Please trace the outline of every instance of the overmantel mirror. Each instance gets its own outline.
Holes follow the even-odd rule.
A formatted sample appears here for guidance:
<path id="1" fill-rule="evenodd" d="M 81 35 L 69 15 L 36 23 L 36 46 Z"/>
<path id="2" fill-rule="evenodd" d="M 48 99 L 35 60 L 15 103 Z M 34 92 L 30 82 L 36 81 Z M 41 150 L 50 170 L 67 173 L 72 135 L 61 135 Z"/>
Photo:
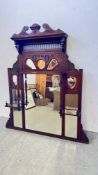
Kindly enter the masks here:
<path id="1" fill-rule="evenodd" d="M 13 68 L 8 68 L 9 86 L 10 102 L 5 105 L 10 108 L 10 116 L 5 127 L 10 128 L 40 134 L 79 142 L 86 143 L 90 143 L 86 135 L 83 130 L 81 122 L 81 111 L 82 89 L 82 69 L 78 70 L 75 68 L 74 64 L 69 61 L 66 51 L 67 39 L 68 35 L 59 29 L 55 30 L 45 23 L 42 26 L 43 31 L 40 31 L 41 26 L 38 24 L 33 24 L 30 28 L 25 26 L 19 34 L 14 34 L 11 38 L 15 43 L 16 48 L 18 52 L 18 56 L 17 61 L 13 64 Z"/>

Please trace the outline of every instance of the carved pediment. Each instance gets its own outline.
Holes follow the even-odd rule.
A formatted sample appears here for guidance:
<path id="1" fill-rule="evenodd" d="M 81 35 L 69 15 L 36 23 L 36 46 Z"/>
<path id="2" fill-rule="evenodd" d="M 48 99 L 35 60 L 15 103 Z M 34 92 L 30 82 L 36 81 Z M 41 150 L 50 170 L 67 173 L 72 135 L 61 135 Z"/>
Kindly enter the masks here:
<path id="1" fill-rule="evenodd" d="M 26 38 L 33 38 L 42 37 L 46 36 L 44 37 L 51 36 L 61 36 L 59 35 L 67 37 L 67 34 L 63 32 L 63 31 L 59 29 L 55 30 L 50 27 L 47 23 L 44 23 L 42 26 L 43 31 L 39 30 L 41 29 L 41 26 L 38 24 L 36 23 L 31 26 L 29 28 L 28 26 L 24 26 L 19 34 L 14 34 L 11 38 L 12 40 L 16 40 Z"/>

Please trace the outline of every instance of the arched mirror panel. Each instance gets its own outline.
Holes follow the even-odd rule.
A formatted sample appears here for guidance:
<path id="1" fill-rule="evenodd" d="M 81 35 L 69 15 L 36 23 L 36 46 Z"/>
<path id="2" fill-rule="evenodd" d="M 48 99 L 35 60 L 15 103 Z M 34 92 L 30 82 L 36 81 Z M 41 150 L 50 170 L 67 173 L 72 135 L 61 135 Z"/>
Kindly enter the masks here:
<path id="1" fill-rule="evenodd" d="M 74 89 L 76 85 L 77 81 L 77 78 L 73 76 L 69 76 L 67 79 L 67 81 L 69 89 Z"/>

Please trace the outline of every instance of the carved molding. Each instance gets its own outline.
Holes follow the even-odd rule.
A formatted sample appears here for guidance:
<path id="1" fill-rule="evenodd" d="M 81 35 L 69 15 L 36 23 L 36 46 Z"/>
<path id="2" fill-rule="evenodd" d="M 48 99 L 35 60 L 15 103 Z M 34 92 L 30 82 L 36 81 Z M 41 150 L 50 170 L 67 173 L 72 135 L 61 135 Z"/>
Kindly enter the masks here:
<path id="1" fill-rule="evenodd" d="M 61 35 L 67 37 L 67 34 L 63 32 L 63 31 L 59 29 L 55 30 L 50 27 L 47 23 L 45 23 L 42 25 L 42 29 L 44 29 L 44 31 L 40 31 L 41 27 L 39 24 L 36 23 L 31 26 L 29 28 L 28 26 L 24 26 L 19 34 L 16 34 L 12 35 L 11 39 L 14 40 L 26 37 L 26 38 L 29 37 L 29 38 L 32 37 L 37 36 L 35 37 L 39 36 L 37 37 L 42 36 L 43 36 L 46 35 L 44 36 L 50 35 L 48 36 L 53 35 Z M 31 30 L 31 32 L 27 33 L 28 30 Z"/>

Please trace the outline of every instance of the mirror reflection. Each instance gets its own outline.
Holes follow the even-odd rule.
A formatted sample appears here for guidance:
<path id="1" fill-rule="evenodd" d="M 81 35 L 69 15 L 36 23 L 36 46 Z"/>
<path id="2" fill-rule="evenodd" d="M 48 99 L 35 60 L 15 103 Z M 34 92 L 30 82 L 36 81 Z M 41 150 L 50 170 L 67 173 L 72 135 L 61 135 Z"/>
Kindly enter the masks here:
<path id="1" fill-rule="evenodd" d="M 16 87 L 17 85 L 17 75 L 13 75 L 13 82 Z"/>
<path id="2" fill-rule="evenodd" d="M 13 108 L 13 117 L 14 121 L 13 119 L 14 123 L 14 127 L 18 127 L 22 128 L 22 107 L 21 103 L 22 105 L 21 100 L 21 90 L 20 89 L 18 90 L 17 86 L 13 86 L 15 87 L 12 89 L 12 94 Z"/>
<path id="3" fill-rule="evenodd" d="M 59 75 L 33 74 L 28 74 L 24 75 L 24 91 L 25 117 L 25 121 L 26 129 L 28 129 L 43 132 L 54 134 L 61 135 L 61 130 L 62 122 L 61 118 L 59 114 L 60 106 L 60 77 Z M 65 94 L 65 136 L 72 138 L 77 138 L 78 118 L 78 114 L 77 116 L 78 110 L 78 94 Z M 22 96 L 20 87 L 17 86 L 17 76 L 14 76 L 14 82 L 12 91 L 13 103 L 14 126 L 22 128 Z"/>
<path id="4" fill-rule="evenodd" d="M 76 85 L 77 81 L 76 77 L 72 76 L 71 76 L 67 79 L 68 85 L 68 86 L 70 89 L 74 89 Z"/>
<path id="5" fill-rule="evenodd" d="M 27 76 L 26 81 L 24 77 L 24 79 L 25 85 L 26 83 L 25 90 L 25 100 L 27 103 L 25 106 L 25 113 L 26 129 L 28 129 L 40 131 L 54 134 L 61 135 L 61 118 L 59 114 L 59 108 L 55 108 L 57 101 L 55 94 L 55 92 L 58 92 L 60 95 L 60 87 L 59 85 L 60 79 L 59 75 L 52 75 L 54 76 L 43 74 L 27 74 Z M 58 100 L 60 100 L 59 98 Z"/>
<path id="6" fill-rule="evenodd" d="M 65 104 L 66 102 L 65 111 L 65 136 L 75 138 L 77 138 L 77 128 L 78 114 L 77 116 L 78 108 L 78 95 L 76 94 L 66 94 L 65 97 Z"/>

